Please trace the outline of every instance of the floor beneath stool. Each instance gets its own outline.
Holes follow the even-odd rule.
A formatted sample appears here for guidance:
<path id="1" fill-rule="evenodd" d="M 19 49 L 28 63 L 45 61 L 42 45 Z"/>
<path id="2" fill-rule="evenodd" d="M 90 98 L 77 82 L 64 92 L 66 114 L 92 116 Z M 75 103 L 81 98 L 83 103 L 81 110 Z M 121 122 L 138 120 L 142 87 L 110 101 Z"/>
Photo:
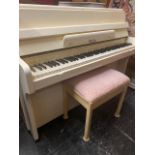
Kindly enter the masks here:
<path id="1" fill-rule="evenodd" d="M 121 118 L 117 119 L 113 117 L 113 113 L 116 107 L 117 98 L 113 99 L 103 106 L 101 106 L 94 111 L 93 116 L 91 132 L 91 139 L 88 143 L 84 143 L 82 139 L 84 127 L 85 110 L 80 106 L 70 111 L 69 114 L 70 118 L 65 121 L 60 117 L 51 122 L 44 126 L 39 129 L 40 141 L 34 142 L 31 136 L 27 131 L 24 123 L 20 117 L 20 124 L 19 122 L 20 130 L 19 137 L 20 142 L 19 144 L 19 148 L 20 155 L 134 155 L 135 153 L 135 94 L 134 90 L 130 89 L 129 90 L 124 103 L 125 103 L 123 108 Z"/>

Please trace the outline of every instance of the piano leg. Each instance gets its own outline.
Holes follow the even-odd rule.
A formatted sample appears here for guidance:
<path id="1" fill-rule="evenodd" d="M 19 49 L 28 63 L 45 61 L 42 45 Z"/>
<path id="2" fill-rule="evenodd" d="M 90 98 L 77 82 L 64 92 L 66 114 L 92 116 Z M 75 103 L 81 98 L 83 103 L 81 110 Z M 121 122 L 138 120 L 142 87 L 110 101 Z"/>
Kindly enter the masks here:
<path id="1" fill-rule="evenodd" d="M 64 90 L 63 93 L 63 112 L 64 116 L 63 117 L 64 119 L 68 119 L 68 111 L 69 103 L 68 92 L 67 94 L 64 86 L 63 89 Z"/>
<path id="2" fill-rule="evenodd" d="M 26 126 L 27 130 L 30 131 L 30 125 L 28 115 L 25 104 L 24 99 L 23 93 L 21 87 L 21 85 L 19 85 L 19 92 L 20 102 L 21 108 L 23 113 Z"/>
<path id="3" fill-rule="evenodd" d="M 123 73 L 126 73 L 127 66 L 129 59 L 130 58 L 126 58 L 121 61 L 124 61 L 124 64 L 121 70 Z"/>
<path id="4" fill-rule="evenodd" d="M 26 95 L 26 101 L 27 99 L 26 105 L 29 117 L 31 130 L 31 133 L 35 141 L 39 139 L 38 130 L 37 129 L 36 122 L 33 109 L 32 105 L 31 96 L 27 94 Z"/>

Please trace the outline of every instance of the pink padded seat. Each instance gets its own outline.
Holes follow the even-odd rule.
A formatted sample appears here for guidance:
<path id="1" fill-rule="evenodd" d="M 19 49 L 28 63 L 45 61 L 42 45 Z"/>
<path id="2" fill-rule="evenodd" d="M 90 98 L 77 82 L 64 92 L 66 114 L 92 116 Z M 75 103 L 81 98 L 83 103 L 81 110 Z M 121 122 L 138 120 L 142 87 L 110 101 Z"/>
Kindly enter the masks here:
<path id="1" fill-rule="evenodd" d="M 92 103 L 96 102 L 99 99 L 108 93 L 124 85 L 125 84 L 129 83 L 129 81 L 130 81 L 128 77 L 122 73 L 113 69 L 111 69 L 105 70 L 104 68 L 100 68 L 100 69 L 95 70 L 84 74 L 65 81 L 66 84 L 72 87 L 72 89 L 85 99 L 87 102 Z"/>

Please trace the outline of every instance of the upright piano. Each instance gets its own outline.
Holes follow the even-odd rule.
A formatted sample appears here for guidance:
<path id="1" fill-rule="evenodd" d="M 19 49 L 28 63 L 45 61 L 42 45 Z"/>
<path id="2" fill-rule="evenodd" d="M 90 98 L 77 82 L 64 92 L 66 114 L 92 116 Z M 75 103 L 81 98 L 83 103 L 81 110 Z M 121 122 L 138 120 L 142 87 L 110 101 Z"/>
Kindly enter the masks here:
<path id="1" fill-rule="evenodd" d="M 37 129 L 45 124 L 62 115 L 63 111 L 62 107 L 63 95 L 63 91 L 62 82 L 65 80 L 101 67 L 110 68 L 114 68 L 122 72 L 125 72 L 128 60 L 129 57 L 134 54 L 134 38 L 130 38 L 128 35 L 128 24 L 125 19 L 125 14 L 122 9 L 77 7 L 61 6 L 35 5 L 25 4 L 20 4 L 19 9 L 20 20 L 19 25 L 19 32 L 20 58 L 19 62 L 20 90 L 20 101 L 24 116 L 27 129 L 31 131 L 34 141 L 39 138 Z M 78 105 L 76 101 L 70 109 Z"/>

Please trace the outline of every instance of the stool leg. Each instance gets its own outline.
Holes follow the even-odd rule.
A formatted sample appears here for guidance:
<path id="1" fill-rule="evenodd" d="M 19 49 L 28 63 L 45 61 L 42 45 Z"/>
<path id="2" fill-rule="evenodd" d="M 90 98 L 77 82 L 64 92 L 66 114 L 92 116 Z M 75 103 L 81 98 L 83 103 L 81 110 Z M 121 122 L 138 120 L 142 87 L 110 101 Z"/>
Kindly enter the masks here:
<path id="1" fill-rule="evenodd" d="M 120 117 L 120 112 L 122 108 L 124 99 L 127 91 L 127 87 L 126 87 L 123 92 L 122 92 L 118 103 L 117 108 L 115 112 L 114 116 L 118 118 Z"/>
<path id="2" fill-rule="evenodd" d="M 68 119 L 68 110 L 69 102 L 68 95 L 64 90 L 64 94 L 63 105 L 64 117 L 62 118 L 67 119 Z"/>
<path id="3" fill-rule="evenodd" d="M 84 133 L 83 140 L 86 142 L 90 140 L 89 136 L 91 123 L 92 115 L 92 109 L 89 107 L 88 106 L 86 113 L 86 118 L 85 125 L 85 129 Z"/>

